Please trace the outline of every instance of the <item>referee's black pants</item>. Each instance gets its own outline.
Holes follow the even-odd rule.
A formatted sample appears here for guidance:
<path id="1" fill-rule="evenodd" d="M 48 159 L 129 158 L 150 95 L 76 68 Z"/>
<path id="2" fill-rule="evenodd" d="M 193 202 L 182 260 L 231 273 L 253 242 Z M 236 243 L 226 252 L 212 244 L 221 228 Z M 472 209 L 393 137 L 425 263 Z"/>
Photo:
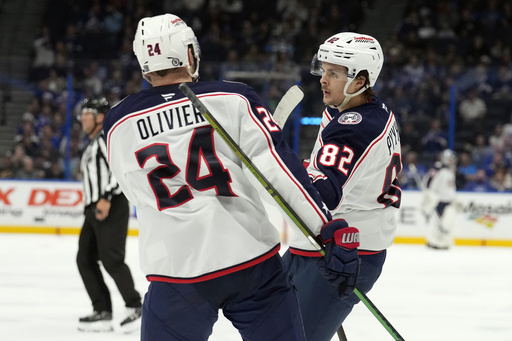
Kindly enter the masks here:
<path id="1" fill-rule="evenodd" d="M 129 217 L 129 205 L 125 196 L 122 194 L 112 197 L 109 214 L 105 220 L 100 221 L 95 218 L 95 204 L 86 207 L 84 223 L 80 234 L 77 261 L 78 268 L 87 292 L 92 302 L 94 311 L 107 311 L 112 312 L 112 304 L 109 290 L 104 280 L 100 267 L 99 260 L 108 274 L 113 278 L 120 293 L 125 302 L 126 307 L 141 307 L 141 296 L 135 289 L 134 282 L 129 268 L 125 262 L 125 251 Z"/>

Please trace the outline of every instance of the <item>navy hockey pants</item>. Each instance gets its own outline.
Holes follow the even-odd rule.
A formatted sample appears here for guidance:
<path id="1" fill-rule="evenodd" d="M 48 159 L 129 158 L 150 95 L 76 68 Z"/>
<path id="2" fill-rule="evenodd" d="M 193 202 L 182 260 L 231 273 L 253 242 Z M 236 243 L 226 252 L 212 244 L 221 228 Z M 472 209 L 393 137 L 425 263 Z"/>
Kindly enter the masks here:
<path id="1" fill-rule="evenodd" d="M 208 339 L 218 318 L 218 310 L 222 309 L 224 314 L 239 331 L 244 341 L 305 341 L 304 334 L 297 298 L 284 267 L 281 257 L 277 254 L 268 260 L 247 269 L 203 282 L 189 284 L 160 282 L 154 281 L 150 284 L 143 303 L 141 341 L 199 341 Z"/>
<path id="2" fill-rule="evenodd" d="M 289 269 L 292 285 L 296 286 L 307 341 L 330 341 L 339 327 L 352 310 L 353 306 L 361 300 L 353 293 L 348 297 L 342 300 L 337 297 L 337 288 L 327 282 L 317 269 L 318 258 L 293 255 L 288 249 L 282 258 Z M 386 256 L 386 250 L 372 255 L 361 255 L 360 271 L 356 285 L 359 290 L 365 293 L 369 291 L 380 276 Z"/>

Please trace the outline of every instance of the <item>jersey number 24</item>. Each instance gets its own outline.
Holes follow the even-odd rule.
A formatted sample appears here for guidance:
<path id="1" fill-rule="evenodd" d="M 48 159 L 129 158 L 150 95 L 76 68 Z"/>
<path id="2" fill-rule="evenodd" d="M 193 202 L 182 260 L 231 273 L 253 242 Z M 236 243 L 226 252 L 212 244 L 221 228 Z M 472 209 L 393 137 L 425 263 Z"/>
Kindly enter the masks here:
<path id="1" fill-rule="evenodd" d="M 154 156 L 160 165 L 148 173 L 148 179 L 157 201 L 159 210 L 163 210 L 169 208 L 179 206 L 194 198 L 191 189 L 192 188 L 199 191 L 204 191 L 210 189 L 215 189 L 217 195 L 226 196 L 235 196 L 230 185 L 232 181 L 228 170 L 224 168 L 221 162 L 215 153 L 213 135 L 214 129 L 210 126 L 195 129 L 190 142 L 185 177 L 187 184 L 182 186 L 173 194 L 162 180 L 174 178 L 182 171 L 172 160 L 168 144 L 156 143 L 145 147 L 137 151 L 135 154 L 140 167 L 144 168 L 145 163 Z M 200 170 L 202 164 L 207 166 L 209 173 L 204 175 L 200 175 Z"/>

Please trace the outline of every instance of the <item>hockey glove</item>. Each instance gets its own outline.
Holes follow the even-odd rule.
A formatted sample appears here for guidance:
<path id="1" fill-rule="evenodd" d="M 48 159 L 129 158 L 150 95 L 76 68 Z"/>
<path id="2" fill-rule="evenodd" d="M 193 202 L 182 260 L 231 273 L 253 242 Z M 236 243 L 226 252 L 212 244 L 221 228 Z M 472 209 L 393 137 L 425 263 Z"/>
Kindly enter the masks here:
<path id="1" fill-rule="evenodd" d="M 324 225 L 319 236 L 325 247 L 325 257 L 321 258 L 317 264 L 319 271 L 326 279 L 331 284 L 338 287 L 338 297 L 344 298 L 350 295 L 355 288 L 357 278 L 359 270 L 359 259 L 357 247 L 359 247 L 359 232 L 357 228 L 348 226 L 347 222 L 343 219 L 335 219 Z"/>

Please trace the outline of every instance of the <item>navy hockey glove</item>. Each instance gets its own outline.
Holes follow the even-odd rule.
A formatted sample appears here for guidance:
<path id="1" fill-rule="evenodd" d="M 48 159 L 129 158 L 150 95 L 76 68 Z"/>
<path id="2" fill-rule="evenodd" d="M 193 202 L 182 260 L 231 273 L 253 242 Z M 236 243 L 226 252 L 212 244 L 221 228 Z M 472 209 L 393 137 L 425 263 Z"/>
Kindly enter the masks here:
<path id="1" fill-rule="evenodd" d="M 359 247 L 359 232 L 357 228 L 348 226 L 347 222 L 343 219 L 335 219 L 324 225 L 319 236 L 325 247 L 325 257 L 321 258 L 317 264 L 320 272 L 331 285 L 338 286 L 338 297 L 343 298 L 349 296 L 355 288 L 357 278 L 359 270 L 359 259 L 357 247 Z"/>

